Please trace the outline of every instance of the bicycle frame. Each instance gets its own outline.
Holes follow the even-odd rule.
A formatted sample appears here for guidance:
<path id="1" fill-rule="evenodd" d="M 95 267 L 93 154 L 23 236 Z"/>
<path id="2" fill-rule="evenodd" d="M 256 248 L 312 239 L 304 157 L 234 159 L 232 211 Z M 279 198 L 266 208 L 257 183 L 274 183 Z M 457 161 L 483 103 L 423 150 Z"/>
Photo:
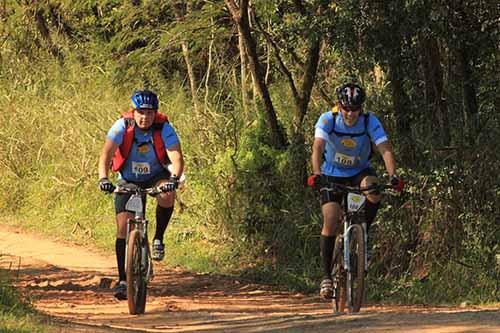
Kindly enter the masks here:
<path id="1" fill-rule="evenodd" d="M 355 216 L 360 214 L 367 198 L 362 194 L 355 194 L 351 192 L 346 192 L 342 201 L 343 219 L 344 232 L 343 233 L 343 254 L 344 258 L 343 263 L 343 269 L 347 272 L 346 295 L 347 306 L 350 310 L 352 307 L 352 294 L 351 283 L 353 271 L 353 268 L 350 261 L 351 257 L 350 248 L 348 245 L 350 242 L 351 233 L 356 224 L 353 221 Z M 367 241 L 366 222 L 362 222 L 361 224 L 363 232 L 364 245 L 363 249 L 364 253 L 364 269 L 366 273 L 368 269 L 367 248 Z M 353 204 L 353 198 L 357 198 L 359 201 Z"/>
<path id="2" fill-rule="evenodd" d="M 145 219 L 144 205 L 142 199 L 142 197 L 146 195 L 147 191 L 142 190 L 138 187 L 135 192 L 131 196 L 127 202 L 126 206 L 126 210 L 134 212 L 134 219 L 127 219 L 127 229 L 126 244 L 128 244 L 129 237 L 131 230 L 138 230 L 140 234 L 142 239 L 148 242 L 148 220 Z M 145 277 L 148 282 L 151 277 L 152 264 L 151 260 L 150 251 L 148 251 L 147 255 L 142 258 L 147 261 L 142 264 L 147 265 L 148 269 Z M 128 246 L 126 248 L 125 256 L 127 258 Z"/>
<path id="3" fill-rule="evenodd" d="M 354 223 L 352 223 L 354 216 L 359 215 L 365 205 L 366 197 L 362 194 L 355 194 L 357 199 L 361 201 L 358 205 L 354 206 L 349 202 L 355 193 L 349 192 L 345 193 L 341 207 L 344 212 L 343 216 L 344 234 L 343 232 L 344 240 L 344 244 L 349 244 L 350 238 L 350 233 L 353 227 Z M 367 226 L 366 222 L 362 222 L 361 225 L 363 229 L 364 243 L 364 253 L 367 254 Z M 344 266 L 350 267 L 349 249 L 344 246 Z M 365 256 L 365 263 L 364 261 L 365 271 L 369 270 L 368 269 L 368 263 L 367 256 Z"/>

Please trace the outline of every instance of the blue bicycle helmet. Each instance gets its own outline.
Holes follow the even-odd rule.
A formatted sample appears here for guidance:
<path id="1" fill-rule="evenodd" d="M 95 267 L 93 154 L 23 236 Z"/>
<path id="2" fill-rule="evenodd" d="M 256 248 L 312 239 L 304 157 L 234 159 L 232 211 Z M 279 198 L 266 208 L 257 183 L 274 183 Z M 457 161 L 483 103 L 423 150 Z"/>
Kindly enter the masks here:
<path id="1" fill-rule="evenodd" d="M 134 92 L 134 93 L 131 98 L 133 104 L 137 110 L 146 109 L 152 109 L 157 110 L 158 108 L 158 100 L 157 96 L 154 92 L 147 90 L 141 90 Z"/>
<path id="2" fill-rule="evenodd" d="M 363 89 L 358 85 L 354 83 L 345 83 L 336 89 L 337 96 L 340 103 L 343 107 L 352 108 L 356 108 L 361 107 L 365 99 L 365 93 Z"/>

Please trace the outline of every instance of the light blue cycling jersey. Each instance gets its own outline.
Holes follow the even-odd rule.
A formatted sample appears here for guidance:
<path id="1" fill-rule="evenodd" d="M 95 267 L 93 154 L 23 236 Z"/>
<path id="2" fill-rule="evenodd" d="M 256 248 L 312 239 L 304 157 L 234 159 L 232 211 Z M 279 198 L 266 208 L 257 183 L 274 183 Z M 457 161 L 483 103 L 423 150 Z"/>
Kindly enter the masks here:
<path id="1" fill-rule="evenodd" d="M 135 125 L 134 132 L 134 141 L 127 159 L 120 171 L 120 178 L 133 182 L 143 182 L 149 180 L 161 172 L 165 170 L 158 160 L 155 153 L 153 143 L 153 129 L 151 128 L 147 131 L 142 131 Z M 107 137 L 118 145 L 122 144 L 126 128 L 125 120 L 121 118 L 116 121 L 108 132 Z M 180 142 L 174 128 L 168 123 L 164 123 L 161 136 L 167 149 Z"/>
<path id="2" fill-rule="evenodd" d="M 378 118 L 372 113 L 360 114 L 356 123 L 352 126 L 347 126 L 344 122 L 342 115 L 338 112 L 329 111 L 322 114 L 315 126 L 315 138 L 326 140 L 324 159 L 321 169 L 322 173 L 329 176 L 342 177 L 352 177 L 370 166 L 369 156 L 371 151 L 371 141 L 376 145 L 384 142 L 388 140 L 387 136 Z M 365 117 L 368 116 L 368 125 L 365 132 Z"/>

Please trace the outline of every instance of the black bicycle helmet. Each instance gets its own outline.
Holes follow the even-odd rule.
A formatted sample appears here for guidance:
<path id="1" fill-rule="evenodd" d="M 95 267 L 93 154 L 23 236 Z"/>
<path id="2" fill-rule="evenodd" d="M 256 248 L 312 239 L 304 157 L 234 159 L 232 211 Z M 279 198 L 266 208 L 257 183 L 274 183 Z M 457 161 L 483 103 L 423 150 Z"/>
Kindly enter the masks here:
<path id="1" fill-rule="evenodd" d="M 137 110 L 146 109 L 152 109 L 157 110 L 158 108 L 158 100 L 157 96 L 154 92 L 147 90 L 141 90 L 134 92 L 134 93 L 131 98 L 132 102 L 134 106 Z"/>
<path id="2" fill-rule="evenodd" d="M 356 108 L 361 107 L 365 99 L 365 93 L 363 89 L 358 85 L 354 83 L 349 82 L 344 84 L 340 86 L 336 89 L 338 100 L 343 107 L 350 108 Z"/>

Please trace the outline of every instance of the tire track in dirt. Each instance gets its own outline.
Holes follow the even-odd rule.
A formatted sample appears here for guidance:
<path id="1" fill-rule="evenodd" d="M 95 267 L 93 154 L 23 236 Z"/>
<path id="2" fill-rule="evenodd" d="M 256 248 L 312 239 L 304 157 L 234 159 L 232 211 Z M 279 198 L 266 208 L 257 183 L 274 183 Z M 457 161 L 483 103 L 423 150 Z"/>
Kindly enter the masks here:
<path id="1" fill-rule="evenodd" d="M 114 300 L 111 290 L 115 277 L 115 255 L 100 255 L 89 249 L 44 239 L 15 230 L 0 225 L 0 268 L 9 268 L 19 289 L 30 296 L 36 308 L 54 318 L 60 332 L 108 332 L 126 331 L 155 332 L 271 332 L 275 331 L 300 332 L 322 332 L 332 330 L 346 332 L 400 332 L 451 333 L 474 332 L 485 333 L 500 332 L 500 307 L 481 308 L 477 307 L 461 308 L 437 307 L 367 306 L 358 314 L 333 316 L 330 304 L 319 301 L 318 297 L 293 293 L 270 286 L 248 283 L 228 276 L 197 274 L 177 269 L 168 270 L 155 263 L 155 277 L 150 285 L 145 315 L 133 316 L 128 314 L 127 303 Z"/>

